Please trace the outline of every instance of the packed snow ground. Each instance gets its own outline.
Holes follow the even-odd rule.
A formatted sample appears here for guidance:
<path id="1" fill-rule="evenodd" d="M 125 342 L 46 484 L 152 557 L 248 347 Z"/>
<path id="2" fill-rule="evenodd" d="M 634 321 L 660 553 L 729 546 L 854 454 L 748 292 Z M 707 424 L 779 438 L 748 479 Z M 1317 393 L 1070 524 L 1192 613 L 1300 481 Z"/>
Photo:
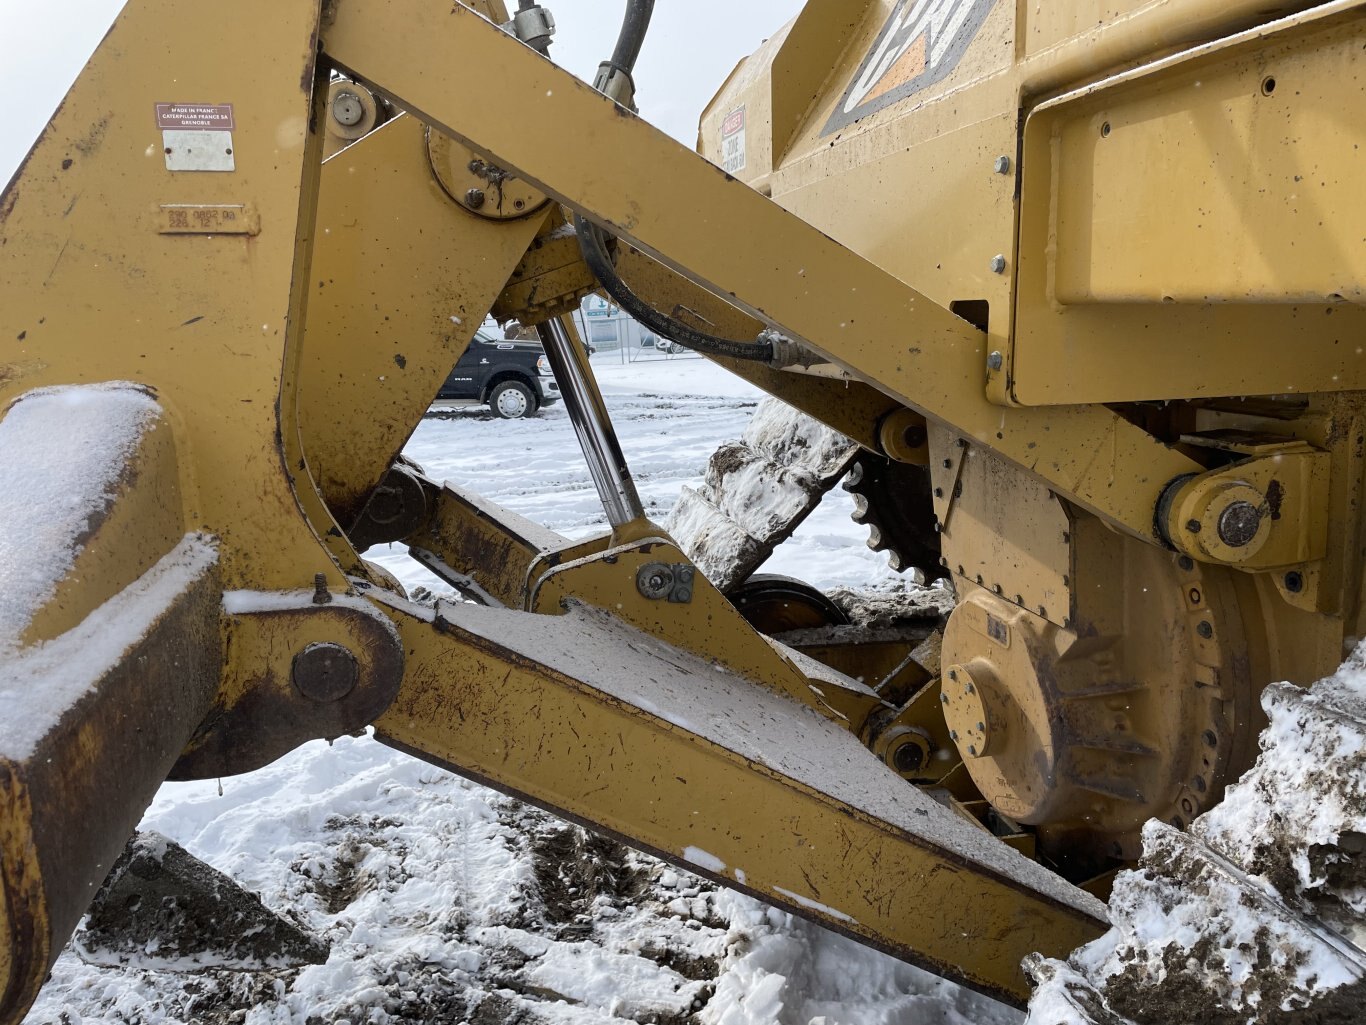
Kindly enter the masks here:
<path id="1" fill-rule="evenodd" d="M 227 780 L 164 786 L 142 824 L 175 840 L 332 943 L 328 963 L 289 972 L 188 974 L 90 967 L 64 952 L 27 1023 L 318 1025 L 416 1023 L 611 1025 L 622 1022 L 719 1025 L 1002 1025 L 1019 1021 L 1017 1013 L 790 916 L 681 872 L 362 737 L 307 745 L 263 770 Z M 682 485 L 697 485 L 713 448 L 741 433 L 761 393 L 699 358 L 679 357 L 623 365 L 601 354 L 594 362 L 622 444 L 651 517 L 663 522 Z M 572 538 L 604 528 L 601 511 L 562 404 L 533 419 L 506 423 L 475 407 L 424 420 L 406 450 L 433 477 L 457 482 Z M 849 517 L 853 501 L 837 489 L 765 566 L 818 585 L 901 586 Z M 435 582 L 399 549 L 369 553 L 412 588 Z"/>

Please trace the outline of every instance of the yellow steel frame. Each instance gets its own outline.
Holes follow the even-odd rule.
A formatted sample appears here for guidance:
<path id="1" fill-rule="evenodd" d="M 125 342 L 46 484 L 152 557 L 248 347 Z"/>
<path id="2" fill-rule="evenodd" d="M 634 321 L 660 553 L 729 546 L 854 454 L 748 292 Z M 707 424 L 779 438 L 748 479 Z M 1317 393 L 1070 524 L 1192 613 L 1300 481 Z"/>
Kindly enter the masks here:
<path id="1" fill-rule="evenodd" d="M 131 2 L 0 204 L 0 400 L 5 408 L 41 386 L 128 380 L 156 394 L 166 434 L 127 459 L 128 492 L 107 496 L 112 524 L 144 502 L 152 510 L 126 557 L 108 532 L 53 541 L 98 568 L 96 584 L 77 586 L 73 570 L 41 604 L 22 651 L 59 640 L 119 599 L 192 536 L 213 558 L 111 670 L 65 704 L 37 754 L 0 756 L 0 1022 L 17 1021 L 124 836 L 164 775 L 233 771 L 310 735 L 331 735 L 375 718 L 388 741 L 619 833 L 671 858 L 1008 1000 L 1023 1000 L 1022 953 L 1061 953 L 1102 928 L 1099 906 L 901 784 L 838 721 L 857 727 L 868 706 L 855 690 L 822 716 L 788 699 L 806 684 L 795 662 L 760 643 L 712 594 L 670 610 L 647 607 L 623 579 L 655 543 L 645 523 L 566 549 L 441 493 L 416 540 L 435 552 L 481 519 L 482 540 L 529 563 L 525 575 L 501 572 L 495 589 L 540 610 L 533 646 L 521 611 L 419 610 L 380 589 L 346 536 L 421 411 L 425 398 L 531 247 L 541 220 L 480 221 L 445 203 L 423 166 L 418 137 L 428 125 L 610 231 L 652 261 L 655 286 L 674 275 L 739 307 L 715 316 L 778 326 L 856 382 L 846 420 L 860 442 L 875 447 L 878 422 L 904 406 L 930 420 L 941 448 L 964 442 L 1037 480 L 1041 524 L 1051 525 L 1050 492 L 1149 542 L 1162 493 L 1179 478 L 1202 518 L 1220 513 L 1201 496 L 1227 483 L 1178 446 L 1161 444 L 1130 417 L 1100 405 L 1005 408 L 989 400 L 988 335 L 640 121 L 461 6 L 402 0 L 240 0 L 232 46 L 202 47 L 211 13 L 179 0 Z M 234 106 L 231 173 L 173 171 L 152 113 L 157 103 L 215 98 Z M 413 112 L 323 162 L 323 109 L 333 65 Z M 327 714 L 317 710 L 291 659 L 304 646 L 324 644 L 353 652 L 359 683 Z M 1323 545 L 1291 543 L 1315 521 L 1299 495 L 1264 540 L 1268 551 L 1310 559 Z M 164 660 L 140 684 L 130 669 L 148 644 L 171 650 L 202 637 L 189 682 Z M 62 813 L 101 798 L 104 830 L 74 848 L 61 834 Z M 692 682 L 708 695 L 692 711 L 715 714 L 702 724 L 645 699 Z M 818 378 L 789 385 L 805 404 L 831 409 L 842 382 Z M 141 753 L 113 737 L 124 720 L 157 724 L 157 750 Z M 664 811 L 670 795 L 716 809 L 707 823 L 681 822 Z M 398 353 L 368 342 L 394 316 L 413 346 Z M 974 127 L 974 139 L 1013 131 L 1014 104 Z M 852 24 L 827 36 L 810 23 L 798 38 L 807 48 L 845 44 Z M 1332 489 L 1338 534 L 1352 525 L 1351 487 Z M 779 149 L 797 144 L 802 110 L 785 105 Z M 634 695 L 618 685 L 619 663 L 653 671 Z M 786 694 L 708 668 L 706 655 Z M 791 378 L 765 367 L 752 375 L 781 392 Z M 267 719 L 286 724 L 244 754 Z M 205 210 L 203 226 L 184 229 L 180 212 Z M 183 699 L 175 716 L 162 715 L 168 687 Z M 757 714 L 751 736 L 723 720 Z M 87 781 L 118 771 L 117 794 Z M 689 632 L 709 613 L 718 636 Z M 611 617 L 613 589 L 633 607 Z M 376 423 L 363 440 L 351 437 L 359 419 Z M 812 6 L 837 21 L 831 0 Z"/>
<path id="2" fill-rule="evenodd" d="M 459 7 L 451 11 L 394 1 L 342 5 L 323 35 L 324 51 L 336 64 L 435 125 L 641 249 L 664 265 L 712 291 L 734 296 L 735 303 L 760 320 L 776 324 L 854 375 L 1032 471 L 1077 503 L 1140 536 L 1151 537 L 1153 510 L 1165 483 L 1200 466 L 1103 407 L 1005 411 L 987 401 L 982 391 L 986 353 L 983 333 L 733 179 L 579 81 Z M 717 245 L 727 225 L 745 224 L 747 236 L 764 240 L 762 260 L 745 246 Z M 494 79 L 508 83 L 497 108 L 458 101 Z M 383 27 L 397 17 L 412 27 L 403 45 L 384 43 Z M 887 346 L 904 346 L 901 359 L 888 361 Z"/>

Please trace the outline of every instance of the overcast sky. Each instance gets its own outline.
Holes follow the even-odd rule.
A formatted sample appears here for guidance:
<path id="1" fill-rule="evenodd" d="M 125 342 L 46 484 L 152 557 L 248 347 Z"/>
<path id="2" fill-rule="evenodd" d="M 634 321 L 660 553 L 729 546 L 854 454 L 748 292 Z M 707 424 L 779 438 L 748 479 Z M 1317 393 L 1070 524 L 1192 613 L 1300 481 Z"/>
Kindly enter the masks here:
<path id="1" fill-rule="evenodd" d="M 739 59 L 750 52 L 801 9 L 802 0 L 657 0 L 654 18 L 635 76 L 643 115 L 691 147 L 695 143 L 697 116 Z M 0 111 L 0 184 L 8 180 L 123 5 L 123 0 L 0 0 Z M 551 54 L 557 62 L 590 81 L 599 62 L 610 56 L 626 0 L 542 0 L 555 16 L 559 29 Z M 193 7 L 206 0 L 183 0 Z"/>

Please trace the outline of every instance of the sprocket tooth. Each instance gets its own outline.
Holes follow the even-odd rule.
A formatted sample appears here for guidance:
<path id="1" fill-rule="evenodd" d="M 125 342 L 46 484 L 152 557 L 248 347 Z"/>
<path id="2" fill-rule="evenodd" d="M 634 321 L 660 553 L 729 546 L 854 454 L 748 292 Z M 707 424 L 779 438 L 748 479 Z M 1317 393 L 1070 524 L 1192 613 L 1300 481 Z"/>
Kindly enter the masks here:
<path id="1" fill-rule="evenodd" d="M 899 463 L 865 452 L 856 456 L 842 486 L 854 497 L 853 521 L 869 528 L 867 548 L 888 554 L 888 565 L 897 572 L 918 569 L 927 583 L 948 575 L 942 566 L 930 497 L 929 475 L 923 467 Z"/>

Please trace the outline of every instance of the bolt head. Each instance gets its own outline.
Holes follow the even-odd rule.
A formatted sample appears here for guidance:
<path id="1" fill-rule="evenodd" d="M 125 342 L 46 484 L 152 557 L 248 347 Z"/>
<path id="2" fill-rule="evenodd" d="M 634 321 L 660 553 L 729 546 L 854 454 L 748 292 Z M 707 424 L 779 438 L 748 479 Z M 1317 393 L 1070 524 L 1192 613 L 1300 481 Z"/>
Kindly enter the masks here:
<path id="1" fill-rule="evenodd" d="M 1002 369 L 1003 365 L 1003 354 L 999 351 L 994 351 L 988 356 L 987 363 L 988 367 L 993 371 L 998 371 Z"/>
<path id="2" fill-rule="evenodd" d="M 993 273 L 1002 274 L 1005 272 L 1007 264 L 1006 257 L 1002 254 L 998 254 L 990 260 L 990 268 Z"/>
<path id="3" fill-rule="evenodd" d="M 1010 157 L 1005 155 L 1001 155 L 996 158 L 994 165 L 994 169 L 997 174 L 1006 175 L 1010 173 L 1012 166 L 1012 161 Z"/>
<path id="4" fill-rule="evenodd" d="M 468 191 L 465 196 L 465 204 L 472 209 L 479 209 L 485 204 L 486 198 L 485 193 L 481 190 L 476 188 Z"/>
<path id="5" fill-rule="evenodd" d="M 955 729 L 950 732 L 950 739 L 956 742 L 958 739 L 958 733 Z"/>

